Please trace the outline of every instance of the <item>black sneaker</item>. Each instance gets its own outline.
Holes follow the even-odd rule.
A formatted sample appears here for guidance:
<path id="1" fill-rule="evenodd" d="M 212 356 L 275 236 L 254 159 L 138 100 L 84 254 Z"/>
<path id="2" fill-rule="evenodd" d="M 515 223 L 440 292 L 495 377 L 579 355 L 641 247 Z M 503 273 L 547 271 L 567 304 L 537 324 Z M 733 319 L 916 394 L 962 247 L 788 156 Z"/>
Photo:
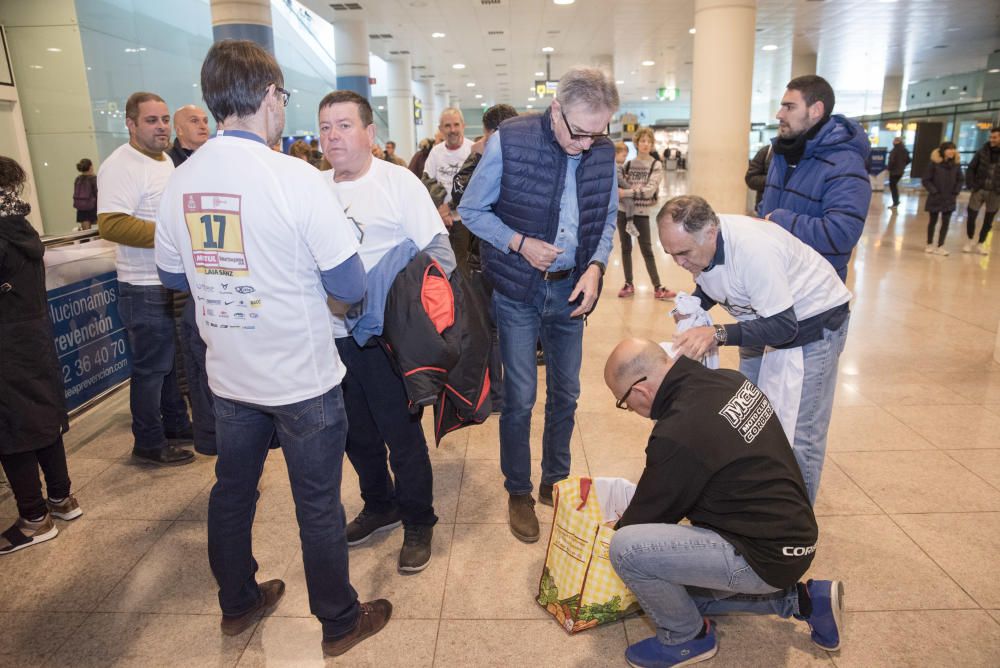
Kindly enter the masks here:
<path id="1" fill-rule="evenodd" d="M 421 571 L 427 567 L 431 558 L 432 548 L 433 525 L 414 525 L 412 526 L 404 526 L 404 541 L 399 555 L 398 568 L 401 572 L 413 573 Z"/>
<path id="2" fill-rule="evenodd" d="M 401 522 L 398 509 L 383 513 L 373 513 L 364 508 L 354 520 L 347 524 L 346 531 L 347 543 L 350 547 L 362 544 L 377 532 L 388 531 L 400 526 Z"/>

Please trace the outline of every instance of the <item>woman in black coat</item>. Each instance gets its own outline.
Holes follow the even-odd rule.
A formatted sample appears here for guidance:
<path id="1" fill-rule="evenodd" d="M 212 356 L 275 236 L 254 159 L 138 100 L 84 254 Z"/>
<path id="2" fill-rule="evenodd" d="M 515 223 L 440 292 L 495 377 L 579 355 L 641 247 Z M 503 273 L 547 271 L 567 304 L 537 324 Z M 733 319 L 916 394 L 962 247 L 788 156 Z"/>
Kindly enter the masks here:
<path id="1" fill-rule="evenodd" d="M 14 160 L 0 155 L 0 461 L 14 493 L 19 515 L 16 523 L 0 535 L 0 556 L 55 538 L 58 532 L 52 517 L 68 520 L 81 516 L 82 512 L 71 492 L 62 435 L 68 428 L 63 385 L 47 309 L 43 245 L 38 234 L 26 219 L 31 207 L 19 197 L 26 178 L 24 171 Z M 48 500 L 42 496 L 39 465 L 45 476 Z"/>
<path id="2" fill-rule="evenodd" d="M 955 144 L 951 142 L 945 142 L 932 152 L 922 183 L 929 193 L 924 208 L 929 214 L 926 252 L 946 256 L 950 253 L 943 248 L 951 217 L 956 208 L 957 197 L 962 188 L 963 177 Z M 936 249 L 934 245 L 934 231 L 940 215 L 941 225 Z"/>

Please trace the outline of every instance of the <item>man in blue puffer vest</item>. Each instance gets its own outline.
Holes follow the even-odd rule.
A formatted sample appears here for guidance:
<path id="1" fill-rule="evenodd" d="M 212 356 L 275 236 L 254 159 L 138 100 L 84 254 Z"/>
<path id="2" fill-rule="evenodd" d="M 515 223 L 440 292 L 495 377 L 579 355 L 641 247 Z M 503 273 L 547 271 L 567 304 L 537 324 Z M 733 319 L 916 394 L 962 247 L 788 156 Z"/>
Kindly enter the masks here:
<path id="1" fill-rule="evenodd" d="M 544 113 L 507 119 L 492 136 L 458 209 L 468 229 L 480 239 L 483 270 L 493 287 L 504 373 L 504 402 L 500 420 L 501 467 L 509 496 L 509 520 L 512 533 L 525 543 L 538 541 L 539 529 L 532 494 L 530 444 L 531 413 L 536 397 L 537 375 L 535 348 L 539 336 L 546 354 L 546 404 L 539 500 L 552 505 L 552 485 L 570 475 L 570 442 L 580 388 L 584 318 L 593 308 L 598 297 L 617 221 L 617 186 L 613 144 L 608 138 L 609 122 L 620 103 L 614 82 L 597 69 L 575 68 L 560 78 L 556 99 Z"/>
<path id="2" fill-rule="evenodd" d="M 872 194 L 865 163 L 870 151 L 870 143 L 862 127 L 856 122 L 841 115 L 832 115 L 835 99 L 834 92 L 827 80 L 815 75 L 804 75 L 789 82 L 776 117 L 779 122 L 779 134 L 772 142 L 773 154 L 758 215 L 778 224 L 821 254 L 831 263 L 842 280 L 846 281 L 848 262 L 863 230 Z"/>

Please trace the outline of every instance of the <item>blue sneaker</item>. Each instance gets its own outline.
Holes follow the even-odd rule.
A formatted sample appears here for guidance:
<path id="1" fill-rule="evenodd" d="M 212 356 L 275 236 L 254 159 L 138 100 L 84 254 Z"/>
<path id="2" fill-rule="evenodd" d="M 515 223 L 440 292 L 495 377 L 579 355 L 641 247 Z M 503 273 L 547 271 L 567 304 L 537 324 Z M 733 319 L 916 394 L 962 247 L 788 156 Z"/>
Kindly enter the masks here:
<path id="1" fill-rule="evenodd" d="M 808 580 L 806 585 L 812 605 L 812 613 L 806 621 L 811 629 L 811 638 L 814 643 L 821 648 L 828 651 L 835 651 L 840 648 L 844 600 L 844 587 L 842 581 Z"/>
<path id="2" fill-rule="evenodd" d="M 625 654 L 628 664 L 634 668 L 664 668 L 684 666 L 708 660 L 715 656 L 718 648 L 715 633 L 715 626 L 714 622 L 708 622 L 708 631 L 703 638 L 697 638 L 678 645 L 664 645 L 655 636 L 636 643 L 628 647 Z"/>

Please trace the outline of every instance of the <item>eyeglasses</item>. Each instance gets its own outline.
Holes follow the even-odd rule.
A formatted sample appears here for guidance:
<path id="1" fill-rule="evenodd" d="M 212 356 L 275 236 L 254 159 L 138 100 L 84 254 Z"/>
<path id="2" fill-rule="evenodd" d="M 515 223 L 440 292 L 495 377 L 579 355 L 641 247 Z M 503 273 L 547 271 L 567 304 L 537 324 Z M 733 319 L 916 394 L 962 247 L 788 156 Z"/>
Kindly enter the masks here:
<path id="1" fill-rule="evenodd" d="M 275 92 L 280 94 L 283 106 L 287 107 L 291 93 L 287 90 L 274 84 L 275 88 Z"/>
<path id="2" fill-rule="evenodd" d="M 623 396 L 616 401 L 616 408 L 626 410 L 632 410 L 627 404 L 628 398 L 635 387 L 639 384 L 647 380 L 648 376 L 644 376 L 631 384 Z"/>
<path id="3" fill-rule="evenodd" d="M 560 113 L 572 140 L 581 140 L 586 139 L 597 140 L 601 138 L 609 137 L 610 133 L 610 124 L 604 133 L 578 133 L 574 131 L 567 118 L 561 106 L 560 107 Z"/>

